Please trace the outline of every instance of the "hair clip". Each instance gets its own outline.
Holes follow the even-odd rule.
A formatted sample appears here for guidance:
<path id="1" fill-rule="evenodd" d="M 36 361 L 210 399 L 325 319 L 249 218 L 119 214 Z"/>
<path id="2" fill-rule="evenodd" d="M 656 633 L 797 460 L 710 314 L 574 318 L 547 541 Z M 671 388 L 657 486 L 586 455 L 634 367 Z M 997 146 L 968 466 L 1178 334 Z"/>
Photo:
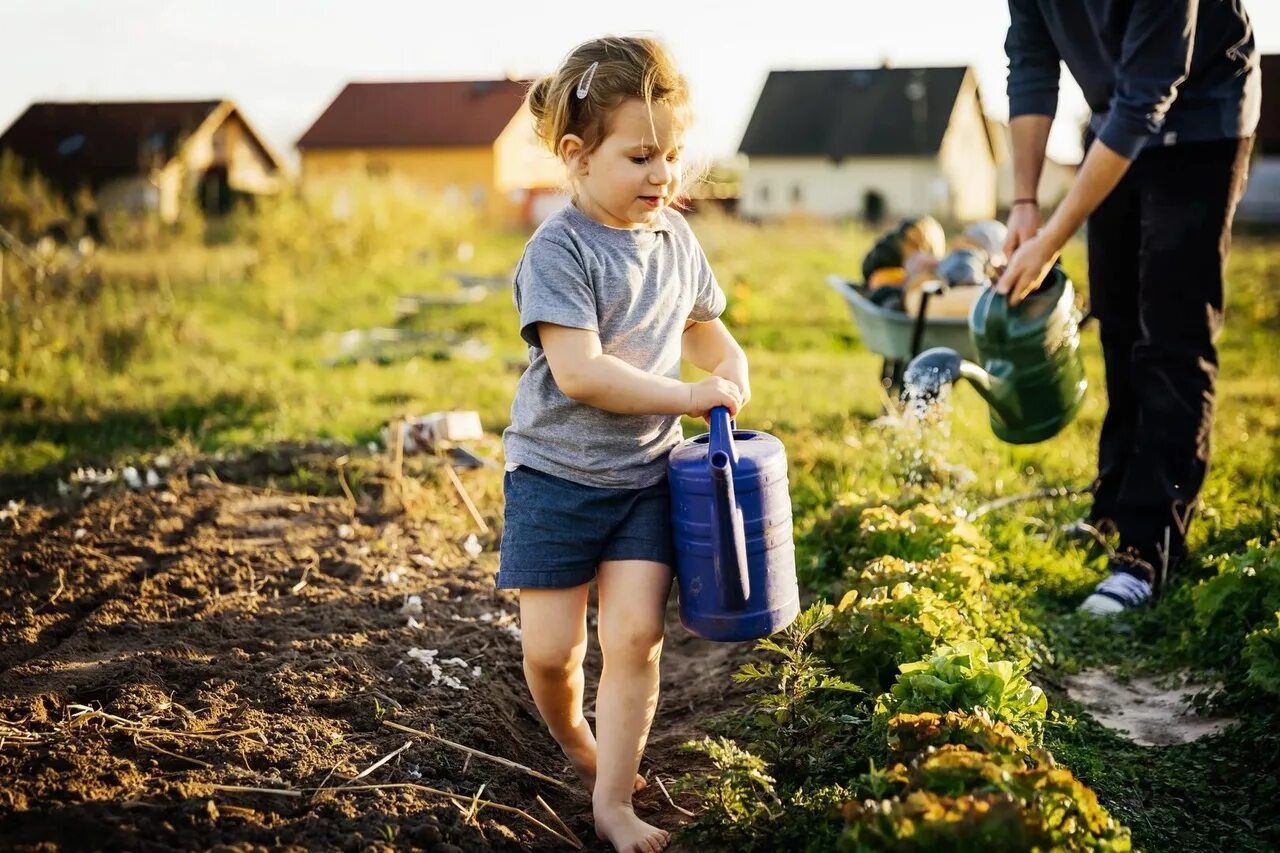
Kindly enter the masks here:
<path id="1" fill-rule="evenodd" d="M 594 78 L 599 62 L 595 61 L 589 67 L 583 76 L 576 91 L 576 96 L 579 100 L 587 98 L 590 86 Z"/>

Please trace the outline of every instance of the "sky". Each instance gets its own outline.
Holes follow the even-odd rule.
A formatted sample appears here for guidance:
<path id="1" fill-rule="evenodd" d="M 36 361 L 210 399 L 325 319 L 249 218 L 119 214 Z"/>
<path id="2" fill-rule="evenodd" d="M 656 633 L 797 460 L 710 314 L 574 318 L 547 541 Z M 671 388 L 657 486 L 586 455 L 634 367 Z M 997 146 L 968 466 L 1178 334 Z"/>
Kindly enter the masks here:
<path id="1" fill-rule="evenodd" d="M 769 70 L 941 65 L 973 65 L 988 113 L 1006 118 L 1004 34 L 1008 24 L 1007 0 L 667 0 L 663 2 L 464 0 L 27 0 L 0 0 L 0 128 L 7 127 L 33 100 L 232 99 L 275 148 L 292 159 L 296 140 L 348 81 L 529 78 L 549 72 L 575 44 L 602 34 L 648 34 L 665 42 L 689 82 L 696 120 L 686 136 L 686 150 L 694 158 L 715 159 L 735 153 Z M 1065 72 L 1050 154 L 1066 161 L 1080 156 L 1076 127 L 1087 110 L 1078 90 Z M 1244 0 L 1262 53 L 1280 52 L 1280 0 Z"/>

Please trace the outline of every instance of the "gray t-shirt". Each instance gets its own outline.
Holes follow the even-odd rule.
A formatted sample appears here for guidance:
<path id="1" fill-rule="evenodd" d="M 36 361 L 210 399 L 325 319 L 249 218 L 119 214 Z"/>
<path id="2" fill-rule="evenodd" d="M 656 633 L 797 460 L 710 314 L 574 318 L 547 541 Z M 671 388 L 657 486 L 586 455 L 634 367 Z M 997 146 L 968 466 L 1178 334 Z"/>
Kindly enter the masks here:
<path id="1" fill-rule="evenodd" d="M 665 475 L 667 454 L 682 438 L 678 416 L 617 414 L 577 402 L 564 395 L 556 384 L 538 337 L 538 322 L 598 332 L 603 352 L 648 373 L 679 379 L 682 335 L 687 319 L 704 322 L 716 319 L 725 308 L 725 297 L 694 234 L 681 214 L 665 208 L 652 228 L 616 229 L 597 222 L 570 204 L 546 219 L 528 242 L 515 274 L 514 299 L 520 314 L 520 333 L 529 346 L 529 366 L 519 381 L 512 408 L 511 423 L 503 435 L 507 467 L 522 465 L 585 485 L 610 488 L 642 488 L 660 482 Z"/>

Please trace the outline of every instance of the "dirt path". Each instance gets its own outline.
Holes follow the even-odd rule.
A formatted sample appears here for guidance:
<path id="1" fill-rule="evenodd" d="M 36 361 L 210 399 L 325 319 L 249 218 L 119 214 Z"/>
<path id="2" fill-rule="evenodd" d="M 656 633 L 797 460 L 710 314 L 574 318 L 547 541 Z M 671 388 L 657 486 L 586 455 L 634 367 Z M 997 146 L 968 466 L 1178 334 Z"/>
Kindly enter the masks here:
<path id="1" fill-rule="evenodd" d="M 353 514 L 343 499 L 309 497 L 194 475 L 148 492 L 114 489 L 68 505 L 28 506 L 0 534 L 0 846 L 6 849 L 565 849 L 563 842 L 522 816 L 487 807 L 469 815 L 471 795 L 518 808 L 554 827 L 535 799 L 540 794 L 590 849 L 601 849 L 591 832 L 589 798 L 574 786 L 559 787 L 432 740 L 415 738 L 383 725 L 384 721 L 421 729 L 569 782 L 572 775 L 536 716 L 521 677 L 515 597 L 493 588 L 494 538 L 480 537 L 481 553 L 467 551 L 472 522 L 444 493 L 426 496 L 423 522 L 388 514 Z M 699 722 L 736 701 L 729 678 L 745 649 L 700 641 L 682 631 L 672 609 L 658 719 L 642 771 L 672 780 L 691 765 L 679 744 L 700 734 Z M 316 793 L 342 784 L 407 743 L 411 745 L 353 785 L 409 784 L 459 792 L 468 799 L 460 806 L 417 787 Z M 638 800 L 641 813 L 669 827 L 684 819 L 653 784 Z M 225 791 L 214 785 L 283 790 L 294 795 Z"/>

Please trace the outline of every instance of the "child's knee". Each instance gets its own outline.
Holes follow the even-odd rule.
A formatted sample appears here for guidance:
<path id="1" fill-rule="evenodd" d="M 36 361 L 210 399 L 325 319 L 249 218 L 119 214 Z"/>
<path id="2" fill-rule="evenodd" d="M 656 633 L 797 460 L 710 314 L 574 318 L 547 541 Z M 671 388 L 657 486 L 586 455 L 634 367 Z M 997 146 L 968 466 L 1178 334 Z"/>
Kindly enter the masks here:
<path id="1" fill-rule="evenodd" d="M 656 659 L 660 655 L 664 633 L 664 626 L 662 620 L 634 620 L 621 625 L 600 625 L 599 636 L 602 651 L 606 659 L 615 661 L 622 659 L 640 662 L 649 662 Z"/>
<path id="2" fill-rule="evenodd" d="M 569 674 L 581 667 L 585 656 L 585 644 L 574 646 L 534 646 L 526 645 L 524 649 L 523 661 L 526 672 L 546 677 Z"/>

